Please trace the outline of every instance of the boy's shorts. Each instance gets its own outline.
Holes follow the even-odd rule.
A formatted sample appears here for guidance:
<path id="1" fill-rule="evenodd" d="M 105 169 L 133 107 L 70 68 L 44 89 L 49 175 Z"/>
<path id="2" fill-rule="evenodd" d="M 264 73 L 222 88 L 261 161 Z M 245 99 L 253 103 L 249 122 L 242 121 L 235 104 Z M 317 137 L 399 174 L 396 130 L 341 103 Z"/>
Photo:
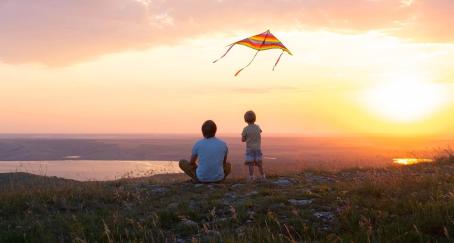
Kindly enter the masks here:
<path id="1" fill-rule="evenodd" d="M 246 150 L 245 159 L 245 164 L 248 165 L 261 165 L 262 163 L 262 153 L 260 149 L 248 149 Z"/>

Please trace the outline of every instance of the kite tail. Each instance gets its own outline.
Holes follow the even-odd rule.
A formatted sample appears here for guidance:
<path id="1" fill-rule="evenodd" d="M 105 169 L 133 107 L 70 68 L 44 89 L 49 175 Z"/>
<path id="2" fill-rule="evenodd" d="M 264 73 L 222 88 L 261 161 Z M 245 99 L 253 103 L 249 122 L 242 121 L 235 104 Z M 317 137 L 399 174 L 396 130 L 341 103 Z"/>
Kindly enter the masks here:
<path id="1" fill-rule="evenodd" d="M 254 61 L 260 50 L 258 50 L 250 62 L 245 66 L 236 72 L 235 75 L 236 76 L 243 70 L 246 68 Z"/>
<path id="2" fill-rule="evenodd" d="M 284 52 L 283 50 L 282 52 L 278 58 L 275 64 L 276 65 L 274 65 L 272 70 L 274 71 L 276 66 L 277 66 Z"/>
<path id="3" fill-rule="evenodd" d="M 262 47 L 264 43 L 265 43 L 269 33 L 270 33 L 268 29 L 267 31 L 263 41 L 262 42 L 260 46 L 260 48 L 256 53 L 252 59 L 246 66 L 242 68 L 238 71 L 237 72 L 235 75 L 236 76 L 243 70 L 249 66 L 254 60 L 260 51 L 260 50 Z"/>
<path id="4" fill-rule="evenodd" d="M 212 62 L 215 63 L 227 55 L 228 52 L 232 49 L 235 44 L 236 43 L 230 45 L 230 46 L 224 54 L 219 58 Z"/>

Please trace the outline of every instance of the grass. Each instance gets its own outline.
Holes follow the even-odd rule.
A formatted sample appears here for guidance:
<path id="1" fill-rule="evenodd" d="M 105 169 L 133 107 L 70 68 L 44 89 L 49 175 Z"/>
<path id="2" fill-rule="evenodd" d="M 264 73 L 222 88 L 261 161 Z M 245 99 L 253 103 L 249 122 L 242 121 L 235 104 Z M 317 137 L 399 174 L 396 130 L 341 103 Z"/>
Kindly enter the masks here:
<path id="1" fill-rule="evenodd" d="M 313 242 L 454 242 L 454 157 L 449 150 L 445 155 L 437 158 L 437 162 L 403 167 L 399 166 L 377 169 L 352 169 L 335 172 L 307 171 L 285 177 L 291 185 L 278 185 L 274 183 L 279 178 L 273 177 L 266 182 L 247 184 L 240 180 L 227 180 L 224 184 L 212 185 L 195 185 L 188 183 L 158 183 L 151 178 L 127 179 L 111 182 L 81 182 L 37 176 L 20 173 L 0 175 L 0 242 Z M 312 200 L 308 205 L 293 205 L 289 200 Z"/>

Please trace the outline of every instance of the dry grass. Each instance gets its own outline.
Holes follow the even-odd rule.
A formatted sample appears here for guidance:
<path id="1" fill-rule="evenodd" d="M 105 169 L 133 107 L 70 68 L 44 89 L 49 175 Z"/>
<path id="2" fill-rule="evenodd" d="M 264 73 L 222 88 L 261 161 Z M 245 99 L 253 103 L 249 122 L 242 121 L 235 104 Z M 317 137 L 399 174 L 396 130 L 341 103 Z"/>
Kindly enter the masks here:
<path id="1" fill-rule="evenodd" d="M 302 241 L 341 242 L 452 242 L 454 235 L 454 157 L 452 151 L 447 150 L 435 163 L 403 167 L 399 166 L 379 169 L 353 169 L 336 172 L 308 171 L 285 177 L 291 185 L 276 185 L 277 177 L 271 178 L 268 182 L 247 184 L 240 180 L 230 180 L 223 184 L 196 186 L 192 184 L 178 182 L 164 183 L 160 180 L 146 178 L 131 180 L 126 179 L 113 182 L 79 182 L 21 174 L 0 175 L 0 242 L 241 242 L 298 242 Z M 288 199 L 311 200 L 308 204 L 292 204 Z"/>

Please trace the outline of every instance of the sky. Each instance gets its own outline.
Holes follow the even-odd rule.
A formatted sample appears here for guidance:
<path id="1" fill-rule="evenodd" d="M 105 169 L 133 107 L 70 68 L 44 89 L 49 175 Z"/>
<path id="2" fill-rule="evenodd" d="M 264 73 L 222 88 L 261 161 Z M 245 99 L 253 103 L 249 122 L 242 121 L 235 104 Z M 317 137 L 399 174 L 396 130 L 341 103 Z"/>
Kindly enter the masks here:
<path id="1" fill-rule="evenodd" d="M 0 133 L 198 133 L 203 120 L 214 119 L 221 133 L 238 134 L 244 126 L 243 113 L 251 109 L 257 113 L 257 122 L 267 134 L 314 135 L 340 135 L 363 134 L 454 136 L 454 97 L 454 68 L 454 0 L 252 0 L 246 1 L 222 0 L 0 0 Z M 237 77 L 232 74 L 250 61 L 255 52 L 243 46 L 235 46 L 227 56 L 215 64 L 211 63 L 226 51 L 226 45 L 269 29 L 282 41 L 294 55 L 284 54 L 275 71 L 271 69 L 281 51 L 276 50 L 260 52 L 252 65 Z"/>

